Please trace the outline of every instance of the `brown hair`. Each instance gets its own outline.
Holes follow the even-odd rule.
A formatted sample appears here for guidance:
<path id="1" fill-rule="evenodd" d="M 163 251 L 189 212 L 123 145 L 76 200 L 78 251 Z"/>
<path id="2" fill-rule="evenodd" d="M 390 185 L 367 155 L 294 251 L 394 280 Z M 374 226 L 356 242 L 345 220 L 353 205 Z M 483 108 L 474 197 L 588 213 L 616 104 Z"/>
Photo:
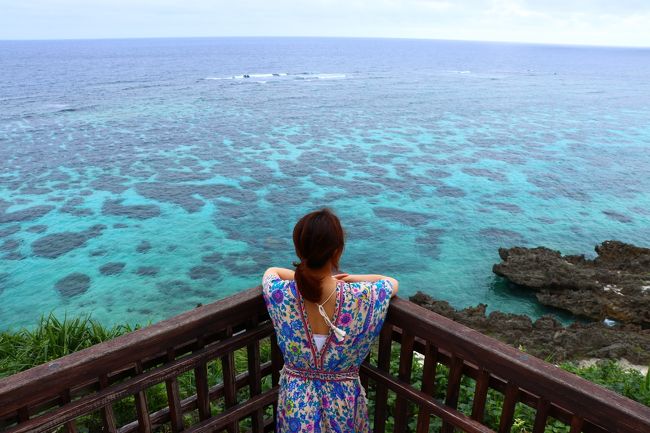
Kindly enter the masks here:
<path id="1" fill-rule="evenodd" d="M 296 253 L 301 261 L 293 264 L 296 266 L 295 275 L 296 286 L 304 298 L 312 302 L 319 302 L 322 290 L 320 284 L 322 279 L 312 274 L 309 269 L 318 269 L 325 265 L 328 260 L 333 259 L 332 266 L 338 270 L 338 261 L 343 250 L 345 241 L 345 235 L 338 217 L 330 210 L 325 208 L 310 213 L 302 217 L 297 223 L 293 231 L 293 240 Z"/>

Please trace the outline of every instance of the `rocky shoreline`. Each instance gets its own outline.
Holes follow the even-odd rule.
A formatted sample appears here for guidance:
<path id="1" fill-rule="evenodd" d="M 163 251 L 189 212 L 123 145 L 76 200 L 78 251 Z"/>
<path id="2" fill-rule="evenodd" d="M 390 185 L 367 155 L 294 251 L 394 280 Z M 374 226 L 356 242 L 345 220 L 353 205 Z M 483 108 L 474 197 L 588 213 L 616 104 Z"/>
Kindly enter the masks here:
<path id="1" fill-rule="evenodd" d="M 637 324 L 650 329 L 650 249 L 614 241 L 606 241 L 594 248 L 598 256 L 592 260 L 586 259 L 584 255 L 570 255 L 562 256 L 560 252 L 543 247 L 531 248 L 516 247 L 507 249 L 502 248 L 498 251 L 503 263 L 493 265 L 494 273 L 525 289 L 534 291 L 539 302 L 545 305 L 563 309 L 575 315 L 597 320 L 612 319 L 622 322 Z"/>
<path id="2" fill-rule="evenodd" d="M 426 294 L 419 292 L 410 297 L 410 301 L 492 337 L 525 351 L 539 358 L 552 362 L 597 358 L 617 360 L 623 358 L 634 364 L 650 365 L 650 329 L 645 329 L 633 324 L 620 324 L 610 327 L 601 322 L 583 323 L 576 322 L 568 326 L 564 326 L 552 316 L 544 316 L 533 322 L 528 316 L 494 311 L 486 315 L 487 304 L 456 310 L 446 301 L 437 300 Z"/>
<path id="3" fill-rule="evenodd" d="M 527 316 L 496 311 L 486 314 L 487 305 L 483 304 L 458 310 L 454 309 L 448 302 L 437 300 L 421 292 L 411 297 L 411 301 L 437 313 L 526 351 L 537 357 L 554 362 L 569 360 L 606 359 L 625 359 L 633 364 L 650 365 L 650 249 L 614 241 L 606 241 L 594 248 L 598 256 L 591 260 L 582 255 L 562 256 L 560 252 L 543 247 L 531 248 L 516 247 L 498 249 L 502 262 L 494 265 L 493 272 L 525 290 L 533 290 L 540 303 L 565 310 L 579 317 L 591 319 L 590 323 L 576 322 L 566 327 L 550 314 L 533 321 Z"/>

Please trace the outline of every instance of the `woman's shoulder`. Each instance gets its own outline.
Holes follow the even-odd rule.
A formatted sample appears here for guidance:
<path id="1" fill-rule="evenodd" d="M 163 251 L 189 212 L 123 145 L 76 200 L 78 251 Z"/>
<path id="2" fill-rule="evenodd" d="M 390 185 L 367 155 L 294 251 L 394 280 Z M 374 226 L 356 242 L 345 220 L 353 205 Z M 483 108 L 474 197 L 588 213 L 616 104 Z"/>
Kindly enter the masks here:
<path id="1" fill-rule="evenodd" d="M 264 295 L 269 298 L 275 293 L 275 298 L 279 298 L 281 295 L 291 294 L 294 292 L 293 287 L 293 280 L 283 280 L 278 273 L 273 271 L 274 268 L 269 268 L 264 274 L 262 278 L 262 290 Z"/>
<path id="2" fill-rule="evenodd" d="M 393 282 L 388 278 L 375 281 L 345 282 L 349 289 L 349 293 L 355 298 L 364 298 L 369 299 L 378 297 L 384 298 L 384 296 L 390 297 L 396 291 Z"/>

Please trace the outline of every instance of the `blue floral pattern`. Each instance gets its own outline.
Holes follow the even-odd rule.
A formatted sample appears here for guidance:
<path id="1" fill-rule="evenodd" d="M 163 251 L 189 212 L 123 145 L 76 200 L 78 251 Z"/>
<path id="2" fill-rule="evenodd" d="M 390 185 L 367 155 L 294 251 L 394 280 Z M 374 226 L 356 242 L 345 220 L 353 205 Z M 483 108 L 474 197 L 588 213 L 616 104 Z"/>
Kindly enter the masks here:
<path id="1" fill-rule="evenodd" d="M 339 343 L 331 332 L 320 352 L 316 348 L 310 326 L 305 314 L 304 302 L 293 280 L 281 280 L 277 274 L 270 274 L 263 280 L 263 296 L 277 335 L 278 345 L 283 355 L 285 367 L 281 376 L 276 431 L 280 433 L 308 432 L 367 433 L 371 431 L 368 419 L 366 396 L 356 373 L 379 333 L 386 316 L 393 288 L 388 279 L 375 282 L 339 283 L 333 324 L 346 331 L 346 338 Z"/>

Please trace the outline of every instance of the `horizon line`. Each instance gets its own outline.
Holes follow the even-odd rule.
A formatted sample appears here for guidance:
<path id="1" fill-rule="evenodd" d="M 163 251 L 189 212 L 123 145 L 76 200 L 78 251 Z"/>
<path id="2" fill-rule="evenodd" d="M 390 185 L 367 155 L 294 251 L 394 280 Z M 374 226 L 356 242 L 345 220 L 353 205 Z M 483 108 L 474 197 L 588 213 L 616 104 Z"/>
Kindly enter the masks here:
<path id="1" fill-rule="evenodd" d="M 602 48 L 627 49 L 650 49 L 650 45 L 608 45 L 577 43 L 566 43 L 519 41 L 496 40 L 456 39 L 417 37 L 403 37 L 391 36 L 387 37 L 371 36 L 299 36 L 277 35 L 252 35 L 248 36 L 236 35 L 229 36 L 148 36 L 104 37 L 74 38 L 52 38 L 32 39 L 26 38 L 0 39 L 0 42 L 61 42 L 84 41 L 109 41 L 167 39 L 361 39 L 394 40 L 429 41 L 450 42 L 461 42 L 503 44 L 530 45 L 565 47 Z"/>

